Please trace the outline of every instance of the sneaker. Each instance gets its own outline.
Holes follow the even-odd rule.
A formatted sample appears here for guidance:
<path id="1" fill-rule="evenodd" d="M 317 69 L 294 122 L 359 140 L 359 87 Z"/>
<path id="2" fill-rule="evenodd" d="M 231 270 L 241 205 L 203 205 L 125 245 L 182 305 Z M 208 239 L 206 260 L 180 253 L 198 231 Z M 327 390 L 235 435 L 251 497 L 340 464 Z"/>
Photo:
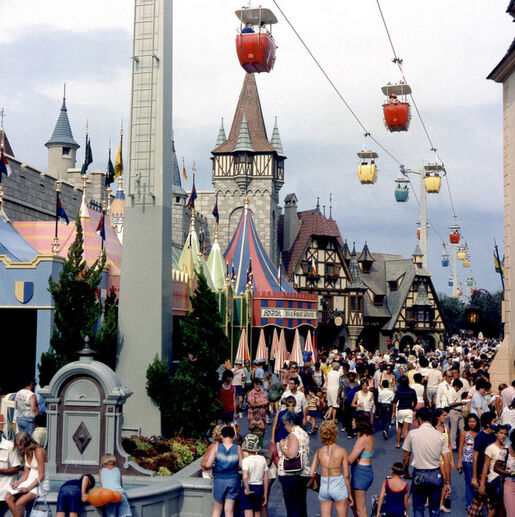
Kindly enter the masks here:
<path id="1" fill-rule="evenodd" d="M 383 434 L 383 436 L 384 440 L 388 440 L 388 434 L 386 430 L 384 430 L 382 434 Z"/>
<path id="2" fill-rule="evenodd" d="M 242 412 L 241 413 L 240 411 L 238 416 L 241 420 L 243 417 L 243 416 Z"/>

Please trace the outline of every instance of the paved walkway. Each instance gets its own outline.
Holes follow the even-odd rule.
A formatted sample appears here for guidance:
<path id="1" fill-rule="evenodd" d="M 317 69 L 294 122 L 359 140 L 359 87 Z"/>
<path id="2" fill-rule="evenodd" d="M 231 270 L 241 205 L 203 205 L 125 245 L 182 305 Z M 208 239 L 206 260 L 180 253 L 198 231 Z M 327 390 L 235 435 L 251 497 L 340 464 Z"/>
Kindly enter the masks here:
<path id="1" fill-rule="evenodd" d="M 368 508 L 369 516 L 371 511 L 370 500 L 373 494 L 379 494 L 382 482 L 389 473 L 390 466 L 396 461 L 402 461 L 402 449 L 396 449 L 392 429 L 389 440 L 385 441 L 379 432 L 375 434 L 375 453 L 373 461 L 374 481 L 368 492 Z M 452 475 L 451 513 L 449 515 L 455 517 L 466 517 L 464 494 L 465 489 L 463 476 L 453 470 Z M 269 517 L 284 517 L 286 513 L 281 487 L 279 481 L 275 481 L 271 492 L 269 506 Z M 309 517 L 320 517 L 320 508 L 317 496 L 318 494 L 308 489 L 307 503 Z M 340 432 L 337 443 L 351 452 L 355 439 L 349 440 L 344 432 Z M 310 436 L 312 452 L 309 459 L 313 458 L 314 453 L 321 445 L 318 434 Z M 244 418 L 239 420 L 242 435 L 247 432 L 247 420 L 244 413 Z M 264 445 L 270 444 L 271 424 L 266 429 Z M 353 514 L 349 509 L 349 517 Z M 334 508 L 333 515 L 337 515 Z"/>

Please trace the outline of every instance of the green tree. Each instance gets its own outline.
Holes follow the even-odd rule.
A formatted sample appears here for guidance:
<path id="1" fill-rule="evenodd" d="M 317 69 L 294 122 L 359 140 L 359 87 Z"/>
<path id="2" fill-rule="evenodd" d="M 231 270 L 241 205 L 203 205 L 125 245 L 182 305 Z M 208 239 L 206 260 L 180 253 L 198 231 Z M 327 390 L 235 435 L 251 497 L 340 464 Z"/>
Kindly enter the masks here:
<path id="1" fill-rule="evenodd" d="M 114 370 L 116 365 L 116 359 L 118 332 L 118 298 L 114 289 L 112 287 L 104 302 L 104 316 L 101 324 L 96 334 L 93 347 L 97 351 L 95 359 L 104 363 Z"/>
<path id="2" fill-rule="evenodd" d="M 440 302 L 444 316 L 448 329 L 448 333 L 451 335 L 456 334 L 461 330 L 466 329 L 465 309 L 465 305 L 461 299 L 457 297 L 450 297 L 442 293 L 438 293 L 438 298 Z"/>
<path id="3" fill-rule="evenodd" d="M 77 352 L 83 347 L 85 335 L 90 336 L 90 346 L 95 349 L 96 345 L 96 328 L 102 312 L 102 307 L 97 295 L 97 290 L 106 261 L 105 252 L 89 267 L 83 257 L 84 243 L 82 224 L 78 215 L 76 222 L 76 237 L 70 248 L 58 281 L 49 278 L 49 290 L 53 297 L 55 309 L 53 331 L 50 343 L 51 351 L 42 354 L 39 370 L 41 385 L 46 385 L 59 368 L 77 359 Z"/>
<path id="4" fill-rule="evenodd" d="M 229 355 L 229 344 L 223 330 L 222 320 L 217 307 L 216 297 L 210 289 L 204 276 L 200 274 L 194 294 L 191 298 L 192 311 L 185 316 L 181 322 L 182 346 L 183 355 L 170 377 L 167 363 L 156 358 L 147 370 L 147 393 L 158 405 L 162 414 L 164 430 L 168 433 L 182 433 L 189 436 L 195 436 L 204 433 L 220 411 L 221 407 L 216 389 L 218 378 L 217 368 Z"/>

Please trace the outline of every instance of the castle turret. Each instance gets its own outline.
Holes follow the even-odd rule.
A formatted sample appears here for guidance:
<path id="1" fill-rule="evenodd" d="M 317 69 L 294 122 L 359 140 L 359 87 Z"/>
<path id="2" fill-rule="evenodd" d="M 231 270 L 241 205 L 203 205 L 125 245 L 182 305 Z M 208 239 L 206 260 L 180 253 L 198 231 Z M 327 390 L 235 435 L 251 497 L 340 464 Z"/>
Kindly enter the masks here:
<path id="1" fill-rule="evenodd" d="M 59 116 L 56 123 L 52 136 L 45 144 L 48 149 L 48 165 L 47 170 L 48 174 L 62 180 L 67 180 L 67 170 L 75 168 L 76 162 L 76 151 L 81 146 L 74 140 L 67 112 L 65 95 L 64 96 Z"/>
<path id="2" fill-rule="evenodd" d="M 276 125 L 270 142 L 268 139 L 255 78 L 254 74 L 246 74 L 235 112 L 230 132 L 226 139 L 223 125 L 218 134 L 217 145 L 212 152 L 212 181 L 219 201 L 220 219 L 229 222 L 220 227 L 219 240 L 222 250 L 227 247 L 239 221 L 244 205 L 244 196 L 248 196 L 254 211 L 255 223 L 266 250 L 275 264 L 278 260 L 277 224 L 281 211 L 279 204 L 279 192 L 284 182 L 284 156 L 277 127 Z"/>

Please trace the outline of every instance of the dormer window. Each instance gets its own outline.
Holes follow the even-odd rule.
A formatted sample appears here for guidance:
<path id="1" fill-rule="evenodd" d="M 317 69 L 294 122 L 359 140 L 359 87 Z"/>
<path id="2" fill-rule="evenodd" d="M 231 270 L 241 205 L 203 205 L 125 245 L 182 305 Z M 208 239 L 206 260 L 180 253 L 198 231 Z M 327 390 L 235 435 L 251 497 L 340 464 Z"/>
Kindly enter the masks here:
<path id="1" fill-rule="evenodd" d="M 398 281 L 396 280 L 392 280 L 394 281 L 388 281 L 388 285 L 391 292 L 399 290 L 398 289 Z"/>
<path id="2" fill-rule="evenodd" d="M 70 156 L 71 150 L 71 148 L 69 147 L 63 147 L 62 150 L 62 156 L 66 157 Z"/>
<path id="3" fill-rule="evenodd" d="M 252 155 L 251 155 L 247 153 L 237 153 L 235 157 L 235 163 L 238 164 L 251 164 L 252 162 Z"/>
<path id="4" fill-rule="evenodd" d="M 374 293 L 373 300 L 374 305 L 379 306 L 383 305 L 384 295 L 379 295 L 375 294 Z"/>

